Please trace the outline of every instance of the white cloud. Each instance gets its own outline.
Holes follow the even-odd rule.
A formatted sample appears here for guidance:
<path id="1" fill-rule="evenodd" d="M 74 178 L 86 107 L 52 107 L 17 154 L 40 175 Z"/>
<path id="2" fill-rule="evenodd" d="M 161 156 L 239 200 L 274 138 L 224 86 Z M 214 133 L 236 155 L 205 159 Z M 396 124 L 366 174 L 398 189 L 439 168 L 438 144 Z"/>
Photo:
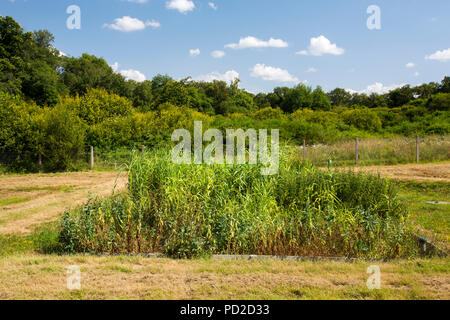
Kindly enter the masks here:
<path id="1" fill-rule="evenodd" d="M 141 71 L 131 69 L 125 70 L 119 70 L 119 66 L 120 66 L 118 62 L 116 62 L 110 67 L 112 68 L 114 72 L 121 74 L 126 80 L 133 80 L 138 82 L 142 82 L 146 80 L 146 76 L 140 72 Z"/>
<path id="2" fill-rule="evenodd" d="M 167 9 L 178 10 L 179 12 L 184 14 L 195 9 L 195 5 L 193 1 L 187 0 L 171 0 L 167 2 L 166 3 L 166 7 Z"/>
<path id="3" fill-rule="evenodd" d="M 112 68 L 114 72 L 118 72 L 119 68 L 119 64 L 120 63 L 116 62 L 112 65 L 111 64 L 111 68 Z"/>
<path id="4" fill-rule="evenodd" d="M 395 84 L 390 86 L 385 86 L 381 83 L 377 82 L 375 84 L 367 86 L 367 88 L 363 90 L 359 91 L 354 90 L 350 89 L 345 89 L 349 92 L 353 94 L 353 93 L 357 93 L 361 94 L 364 93 L 369 95 L 373 93 L 382 94 L 384 94 L 390 91 L 404 86 L 406 84 L 398 84 L 400 85 Z"/>
<path id="5" fill-rule="evenodd" d="M 146 76 L 139 71 L 137 70 L 130 69 L 128 70 L 123 70 L 119 71 L 120 74 L 125 77 L 126 80 L 133 80 L 138 82 L 142 82 L 146 80 Z"/>
<path id="6" fill-rule="evenodd" d="M 432 54 L 425 57 L 425 59 L 430 60 L 435 60 L 443 62 L 450 60 L 450 47 L 449 49 L 438 51 Z"/>
<path id="7" fill-rule="evenodd" d="M 208 4 L 210 8 L 211 8 L 216 11 L 217 9 L 218 11 L 218 6 L 214 3 L 213 2 L 209 2 Z"/>
<path id="8" fill-rule="evenodd" d="M 407 69 L 408 68 L 412 68 L 415 67 L 415 64 L 412 62 L 410 62 L 406 64 Z"/>
<path id="9" fill-rule="evenodd" d="M 200 81 L 211 82 L 215 80 L 224 81 L 229 83 L 233 81 L 238 78 L 239 78 L 239 73 L 234 70 L 229 70 L 231 71 L 228 71 L 223 74 L 217 72 L 213 72 L 208 74 L 199 76 L 193 79 L 196 81 Z"/>
<path id="10" fill-rule="evenodd" d="M 148 27 L 157 28 L 161 27 L 160 23 L 154 20 L 144 22 L 136 18 L 132 18 L 128 16 L 123 16 L 125 17 L 115 19 L 113 24 L 104 24 L 104 27 L 123 32 L 129 32 L 143 30 Z"/>
<path id="11" fill-rule="evenodd" d="M 315 38 L 314 37 L 310 39 L 310 44 L 307 50 L 303 50 L 296 53 L 296 54 L 301 55 L 306 55 L 321 56 L 325 54 L 337 55 L 341 55 L 346 51 L 335 44 L 332 44 L 325 36 L 321 35 Z"/>
<path id="12" fill-rule="evenodd" d="M 201 51 L 200 53 L 200 49 L 196 48 L 198 49 L 193 49 L 189 50 L 190 57 L 191 56 L 196 56 L 200 55 Z"/>
<path id="13" fill-rule="evenodd" d="M 288 47 L 288 43 L 280 39 L 277 39 L 271 38 L 267 41 L 264 41 L 254 37 L 250 36 L 248 36 L 248 37 L 240 39 L 239 43 L 228 44 L 224 47 L 234 49 L 261 48 L 265 48 L 269 47 L 276 48 L 283 48 Z"/>
<path id="14" fill-rule="evenodd" d="M 267 81 L 288 82 L 293 82 L 297 83 L 300 82 L 299 79 L 293 76 L 286 70 L 264 65 L 266 64 L 256 64 L 252 70 L 251 76 L 256 78 L 260 78 Z"/>
<path id="15" fill-rule="evenodd" d="M 308 73 L 314 73 L 318 71 L 316 68 L 312 67 L 307 70 L 305 71 Z"/>
<path id="16" fill-rule="evenodd" d="M 225 56 L 226 54 L 225 52 L 220 50 L 215 50 L 217 51 L 213 51 L 211 54 L 211 56 L 217 59 L 219 59 Z"/>

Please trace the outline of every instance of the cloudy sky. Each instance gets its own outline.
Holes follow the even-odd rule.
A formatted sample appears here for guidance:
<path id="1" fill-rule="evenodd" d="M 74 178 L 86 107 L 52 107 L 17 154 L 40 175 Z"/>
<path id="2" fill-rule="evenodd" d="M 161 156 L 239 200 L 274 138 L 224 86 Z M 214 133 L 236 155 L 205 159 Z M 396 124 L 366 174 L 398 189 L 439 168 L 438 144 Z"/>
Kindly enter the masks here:
<path id="1" fill-rule="evenodd" d="M 0 0 L 0 14 L 13 16 L 26 30 L 47 29 L 55 35 L 57 48 L 69 56 L 79 56 L 85 52 L 102 57 L 118 72 L 129 78 L 139 81 L 150 79 L 158 73 L 167 74 L 176 79 L 191 77 L 198 80 L 231 80 L 238 76 L 241 80 L 241 87 L 255 93 L 269 91 L 278 86 L 292 86 L 301 82 L 312 86 L 321 85 L 326 91 L 339 87 L 361 92 L 382 92 L 406 83 L 414 85 L 432 81 L 439 81 L 446 75 L 450 75 L 450 1 L 445 0 L 264 0 L 34 0 Z M 81 29 L 68 29 L 67 24 L 71 5 L 79 6 L 81 14 Z M 368 18 L 373 27 L 376 22 L 375 11 L 366 12 L 372 4 L 380 8 L 380 29 L 368 29 L 367 22 Z"/>

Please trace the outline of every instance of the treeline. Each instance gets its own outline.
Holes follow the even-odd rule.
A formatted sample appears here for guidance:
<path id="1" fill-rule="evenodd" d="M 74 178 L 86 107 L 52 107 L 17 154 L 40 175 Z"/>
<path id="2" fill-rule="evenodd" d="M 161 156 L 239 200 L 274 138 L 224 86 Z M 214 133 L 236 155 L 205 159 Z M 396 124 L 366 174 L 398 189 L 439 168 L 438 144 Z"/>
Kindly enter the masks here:
<path id="1" fill-rule="evenodd" d="M 446 77 L 440 84 L 432 83 L 414 87 L 406 86 L 382 95 L 351 94 L 343 89 L 336 89 L 326 94 L 319 86 L 315 89 L 300 84 L 292 88 L 277 88 L 267 94 L 262 93 L 255 95 L 239 88 L 239 79 L 229 84 L 221 81 L 205 82 L 195 82 L 189 78 L 177 81 L 166 75 L 157 75 L 150 81 L 138 82 L 127 80 L 111 68 L 104 59 L 85 54 L 78 58 L 65 56 L 53 47 L 53 35 L 47 31 L 25 32 L 13 18 L 0 16 L 0 163 L 9 170 L 36 171 L 38 153 L 42 157 L 44 169 L 48 171 L 75 169 L 75 160 L 86 146 L 91 145 L 104 150 L 111 150 L 145 145 L 151 147 L 167 143 L 174 129 L 181 128 L 191 129 L 195 120 L 203 120 L 205 128 L 212 127 L 221 129 L 234 128 L 279 128 L 283 141 L 299 143 L 306 138 L 310 143 L 325 142 L 345 137 L 396 134 L 447 134 L 450 130 L 450 77 Z"/>

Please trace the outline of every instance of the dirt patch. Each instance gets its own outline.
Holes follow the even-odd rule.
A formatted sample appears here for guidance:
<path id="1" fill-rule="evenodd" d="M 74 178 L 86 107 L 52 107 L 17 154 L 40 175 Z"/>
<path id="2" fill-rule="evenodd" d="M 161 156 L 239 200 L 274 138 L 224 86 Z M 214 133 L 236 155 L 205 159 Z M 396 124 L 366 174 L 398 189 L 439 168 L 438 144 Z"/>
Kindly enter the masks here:
<path id="1" fill-rule="evenodd" d="M 113 190 L 119 191 L 125 188 L 127 180 L 124 172 L 120 175 L 116 172 L 78 172 L 76 173 L 52 174 L 20 175 L 21 176 L 0 176 L 0 199 L 16 198 L 25 198 L 29 199 L 28 201 L 2 206 L 0 208 L 0 234 L 23 234 L 32 232 L 36 226 L 40 224 L 57 220 L 66 209 L 72 207 L 82 204 L 91 196 L 105 196 L 112 194 Z"/>
<path id="2" fill-rule="evenodd" d="M 375 174 L 380 173 L 381 177 L 386 177 L 401 180 L 411 180 L 429 182 L 450 182 L 450 163 L 440 163 L 436 164 L 424 164 L 385 166 L 354 167 L 356 171 L 359 171 L 373 173 Z"/>

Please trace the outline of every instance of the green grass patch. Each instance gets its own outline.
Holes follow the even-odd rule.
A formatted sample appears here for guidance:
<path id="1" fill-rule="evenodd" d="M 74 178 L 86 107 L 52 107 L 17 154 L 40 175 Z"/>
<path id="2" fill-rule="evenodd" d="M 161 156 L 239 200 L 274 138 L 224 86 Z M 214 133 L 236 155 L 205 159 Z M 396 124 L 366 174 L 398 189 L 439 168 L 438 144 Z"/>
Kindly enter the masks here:
<path id="1" fill-rule="evenodd" d="M 24 192 L 43 191 L 56 191 L 67 192 L 71 191 L 77 187 L 74 185 L 70 185 L 70 186 L 42 187 L 34 187 L 24 188 L 20 188 L 12 189 L 15 191 L 20 192 Z"/>
<path id="2" fill-rule="evenodd" d="M 0 202 L 0 207 L 3 207 L 9 205 L 17 204 L 29 201 L 31 199 L 29 198 L 17 197 L 13 197 L 11 198 L 1 199 Z"/>
<path id="3" fill-rule="evenodd" d="M 59 239 L 60 228 L 58 223 L 53 222 L 44 225 L 35 230 L 35 232 L 29 235 L 0 235 L 0 256 L 6 256 L 10 255 L 35 252 L 42 253 L 57 253 L 62 252 L 62 248 Z"/>
<path id="4" fill-rule="evenodd" d="M 406 182 L 400 182 L 400 198 L 405 202 L 409 209 L 411 222 L 418 226 L 435 234 L 439 239 L 450 243 L 450 205 L 442 204 L 432 204 L 426 203 L 434 201 L 450 202 L 450 183 L 442 182 L 424 182 L 408 181 Z"/>

